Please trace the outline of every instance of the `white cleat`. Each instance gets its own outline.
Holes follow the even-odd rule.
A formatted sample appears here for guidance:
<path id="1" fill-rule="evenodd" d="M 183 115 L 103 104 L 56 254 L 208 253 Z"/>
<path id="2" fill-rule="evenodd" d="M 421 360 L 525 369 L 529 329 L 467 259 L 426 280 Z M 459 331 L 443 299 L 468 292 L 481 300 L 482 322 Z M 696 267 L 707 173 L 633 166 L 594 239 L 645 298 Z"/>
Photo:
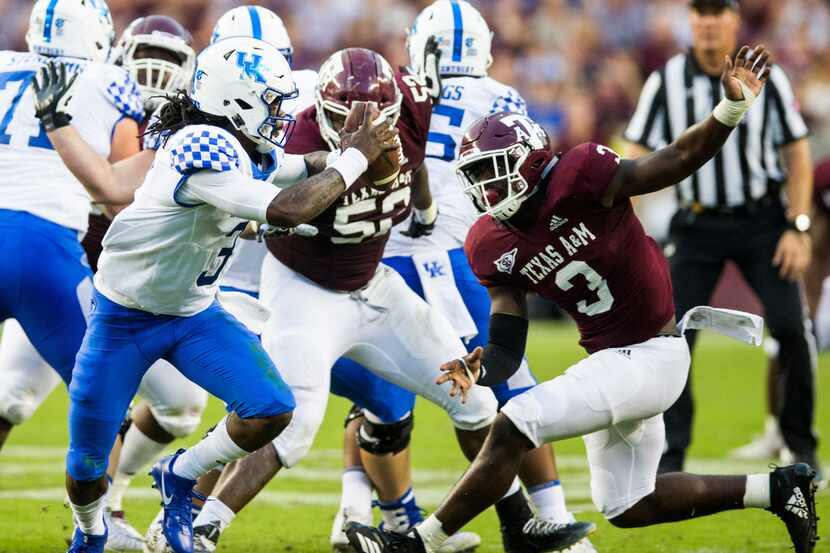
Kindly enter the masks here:
<path id="1" fill-rule="evenodd" d="M 143 553 L 173 553 L 167 542 L 162 530 L 163 508 L 151 522 L 144 539 Z"/>
<path id="2" fill-rule="evenodd" d="M 764 433 L 749 443 L 730 452 L 729 457 L 740 460 L 764 460 L 773 459 L 779 456 L 785 447 L 784 441 L 775 419 L 770 418 L 766 421 Z"/>
<path id="3" fill-rule="evenodd" d="M 450 537 L 438 548 L 438 553 L 469 553 L 476 550 L 481 545 L 481 539 L 478 534 L 471 532 L 458 532 Z"/>
<path id="4" fill-rule="evenodd" d="M 349 522 L 356 522 L 367 525 L 372 525 L 373 519 L 371 512 L 363 514 L 359 513 L 355 513 L 341 508 L 337 513 L 333 522 L 330 538 L 330 543 L 333 551 L 344 553 L 354 553 L 354 548 L 351 547 L 345 533 L 344 528 L 345 524 Z"/>
<path id="5" fill-rule="evenodd" d="M 118 552 L 141 551 L 144 545 L 144 540 L 141 534 L 125 520 L 120 512 L 115 515 L 107 508 L 105 511 L 105 518 L 108 528 L 108 535 L 105 550 Z"/>

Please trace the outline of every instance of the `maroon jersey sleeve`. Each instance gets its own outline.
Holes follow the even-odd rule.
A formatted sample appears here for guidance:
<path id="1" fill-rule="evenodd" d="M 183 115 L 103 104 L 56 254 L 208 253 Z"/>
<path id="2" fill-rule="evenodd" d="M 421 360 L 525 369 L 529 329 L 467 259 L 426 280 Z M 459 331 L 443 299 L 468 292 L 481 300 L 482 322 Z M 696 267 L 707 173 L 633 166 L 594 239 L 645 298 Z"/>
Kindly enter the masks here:
<path id="1" fill-rule="evenodd" d="M 815 207 L 830 215 L 830 158 L 827 158 L 816 167 L 814 173 L 814 191 L 813 196 Z"/>
<path id="2" fill-rule="evenodd" d="M 621 159 L 611 148 L 595 143 L 584 143 L 570 150 L 562 156 L 556 169 L 557 175 L 557 186 L 553 187 L 554 201 L 575 201 L 587 205 L 600 203 L 619 167 Z"/>
<path id="3" fill-rule="evenodd" d="M 417 168 L 421 165 L 425 157 L 425 151 L 432 111 L 432 102 L 426 91 L 425 86 L 418 78 L 402 69 L 396 73 L 396 81 L 403 96 L 400 119 L 401 123 L 398 127 L 405 153 L 412 167 Z"/>
<path id="4" fill-rule="evenodd" d="M 465 253 L 471 268 L 481 284 L 486 287 L 512 284 L 511 277 L 516 261 L 517 253 L 509 239 L 509 233 L 500 232 L 499 224 L 490 217 L 481 217 L 472 226 L 465 241 Z"/>

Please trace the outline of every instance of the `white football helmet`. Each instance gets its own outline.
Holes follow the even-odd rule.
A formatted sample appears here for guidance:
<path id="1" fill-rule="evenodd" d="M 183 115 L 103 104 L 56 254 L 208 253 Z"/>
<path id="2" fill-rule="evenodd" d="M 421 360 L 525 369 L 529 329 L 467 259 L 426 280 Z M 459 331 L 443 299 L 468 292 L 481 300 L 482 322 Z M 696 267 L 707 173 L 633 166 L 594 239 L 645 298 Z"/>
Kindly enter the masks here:
<path id="1" fill-rule="evenodd" d="M 104 0 L 37 0 L 32 9 L 28 31 L 25 37 L 30 51 L 46 56 L 65 56 L 101 62 L 105 62 L 109 56 L 115 36 L 110 10 Z"/>
<path id="2" fill-rule="evenodd" d="M 424 60 L 427 41 L 432 35 L 436 38 L 441 54 L 438 73 L 442 76 L 486 76 L 493 59 L 491 54 L 492 34 L 486 22 L 478 10 L 465 0 L 438 0 L 423 10 L 416 18 L 412 26 L 407 32 L 406 42 L 409 55 L 411 68 L 418 74 L 422 74 L 426 71 Z"/>
<path id="3" fill-rule="evenodd" d="M 199 111 L 216 116 L 226 117 L 237 130 L 261 147 L 261 151 L 270 151 L 274 146 L 283 147 L 287 140 L 293 127 L 294 118 L 281 112 L 282 101 L 294 97 L 298 94 L 288 63 L 279 51 L 267 42 L 247 37 L 231 37 L 210 45 L 197 56 L 191 97 Z"/>
<path id="4" fill-rule="evenodd" d="M 114 51 L 114 63 L 123 67 L 131 74 L 138 84 L 147 111 L 154 111 L 164 100 L 163 95 L 187 87 L 192 76 L 196 55 L 191 45 L 192 37 L 174 18 L 161 15 L 152 15 L 135 19 L 123 32 Z"/>
<path id="5" fill-rule="evenodd" d="M 221 16 L 214 27 L 211 39 L 211 44 L 223 39 L 235 36 L 242 36 L 251 37 L 268 42 L 279 50 L 291 66 L 293 61 L 293 48 L 286 28 L 281 18 L 271 10 L 260 6 L 247 5 L 231 9 Z"/>

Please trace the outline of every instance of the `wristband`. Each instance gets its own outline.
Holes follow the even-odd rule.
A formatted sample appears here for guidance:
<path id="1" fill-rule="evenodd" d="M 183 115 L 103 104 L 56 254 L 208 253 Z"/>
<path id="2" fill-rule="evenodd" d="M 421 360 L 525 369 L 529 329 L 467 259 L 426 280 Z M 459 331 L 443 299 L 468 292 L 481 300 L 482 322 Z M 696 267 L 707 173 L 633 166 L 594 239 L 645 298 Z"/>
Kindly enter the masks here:
<path id="1" fill-rule="evenodd" d="M 342 177 L 347 189 L 368 169 L 368 160 L 360 151 L 353 147 L 349 147 L 332 163 L 328 167 L 336 170 Z"/>
<path id="2" fill-rule="evenodd" d="M 430 206 L 423 210 L 416 208 L 413 211 L 413 217 L 416 222 L 425 225 L 431 225 L 435 223 L 438 215 L 438 211 L 437 204 L 433 201 Z"/>
<path id="3" fill-rule="evenodd" d="M 727 127 L 736 127 L 740 122 L 743 116 L 750 108 L 756 97 L 752 91 L 742 81 L 740 84 L 744 99 L 736 101 L 725 98 L 722 99 L 712 112 L 712 116 Z"/>

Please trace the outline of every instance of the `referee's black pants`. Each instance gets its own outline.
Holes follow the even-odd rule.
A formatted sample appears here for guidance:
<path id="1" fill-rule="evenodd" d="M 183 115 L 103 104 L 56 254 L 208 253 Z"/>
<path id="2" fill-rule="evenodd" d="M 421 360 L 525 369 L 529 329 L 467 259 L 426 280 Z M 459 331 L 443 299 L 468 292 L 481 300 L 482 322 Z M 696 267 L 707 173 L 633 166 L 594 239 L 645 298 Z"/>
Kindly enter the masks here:
<path id="1" fill-rule="evenodd" d="M 785 442 L 798 460 L 813 460 L 818 442 L 813 432 L 814 402 L 814 342 L 805 323 L 806 315 L 800 285 L 779 278 L 778 268 L 772 266 L 772 259 L 780 237 L 787 227 L 783 207 L 775 201 L 772 205 L 760 206 L 751 213 L 693 215 L 689 210 L 679 210 L 672 219 L 667 253 L 671 269 L 677 318 L 693 307 L 707 304 L 728 259 L 735 263 L 764 306 L 766 325 L 770 333 L 779 343 L 781 398 L 776 410 Z M 691 396 L 691 375 L 680 398 L 664 415 L 667 439 L 667 449 L 661 460 L 659 472 L 682 471 L 687 448 L 690 444 L 694 402 Z M 688 332 L 687 337 L 692 350 L 696 340 L 696 332 Z"/>

